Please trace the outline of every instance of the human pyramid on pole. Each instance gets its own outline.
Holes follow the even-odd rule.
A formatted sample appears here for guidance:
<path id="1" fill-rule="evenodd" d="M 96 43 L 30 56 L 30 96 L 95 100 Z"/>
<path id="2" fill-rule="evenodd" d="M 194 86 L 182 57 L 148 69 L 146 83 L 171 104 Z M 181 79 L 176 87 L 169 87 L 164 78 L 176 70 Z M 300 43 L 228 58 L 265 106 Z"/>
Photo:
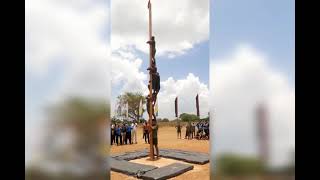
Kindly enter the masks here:
<path id="1" fill-rule="evenodd" d="M 151 160 L 154 160 L 154 147 L 156 150 L 156 156 L 159 157 L 158 142 L 157 133 L 158 129 L 157 120 L 156 122 L 155 107 L 158 93 L 160 89 L 160 76 L 157 70 L 156 63 L 155 55 L 156 53 L 156 45 L 155 38 L 152 34 L 152 19 L 151 4 L 150 0 L 148 1 L 149 17 L 149 41 L 146 41 L 148 42 L 150 51 L 149 52 L 149 68 L 147 69 L 149 72 L 149 78 L 150 78 L 148 83 L 149 95 L 146 97 L 147 101 L 147 110 L 149 117 L 149 123 L 150 147 L 150 153 L 149 155 Z"/>

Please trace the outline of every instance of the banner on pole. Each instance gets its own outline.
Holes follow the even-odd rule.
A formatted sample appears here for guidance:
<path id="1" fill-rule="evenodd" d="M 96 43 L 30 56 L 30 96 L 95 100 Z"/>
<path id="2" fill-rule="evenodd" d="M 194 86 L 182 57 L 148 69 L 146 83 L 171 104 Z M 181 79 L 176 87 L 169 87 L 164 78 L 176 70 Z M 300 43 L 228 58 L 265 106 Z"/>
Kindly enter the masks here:
<path id="1" fill-rule="evenodd" d="M 178 117 L 178 97 L 176 97 L 175 100 L 175 117 Z"/>
<path id="2" fill-rule="evenodd" d="M 148 2 L 148 9 L 150 9 L 151 5 L 151 4 L 150 0 Z"/>
<path id="3" fill-rule="evenodd" d="M 158 101 L 156 101 L 155 108 L 155 115 L 158 116 Z"/>
<path id="4" fill-rule="evenodd" d="M 128 101 L 126 104 L 126 118 L 128 118 L 128 111 L 129 107 L 128 106 Z"/>
<path id="5" fill-rule="evenodd" d="M 197 112 L 197 116 L 200 117 L 199 106 L 199 97 L 197 93 L 196 100 L 196 106 Z"/>
<path id="6" fill-rule="evenodd" d="M 139 108 L 139 117 L 143 115 L 142 114 L 143 108 L 142 110 L 143 106 L 142 103 L 142 99 L 140 99 Z"/>

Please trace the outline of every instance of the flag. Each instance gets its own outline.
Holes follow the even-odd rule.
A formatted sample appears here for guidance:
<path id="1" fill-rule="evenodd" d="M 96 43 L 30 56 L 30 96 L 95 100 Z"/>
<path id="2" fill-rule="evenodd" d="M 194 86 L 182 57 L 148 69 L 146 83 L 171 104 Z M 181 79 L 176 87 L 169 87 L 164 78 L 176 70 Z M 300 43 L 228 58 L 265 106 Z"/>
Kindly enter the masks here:
<path id="1" fill-rule="evenodd" d="M 140 99 L 139 110 L 139 116 L 142 116 L 142 112 L 143 108 L 142 110 L 143 106 L 142 103 L 142 99 Z"/>
<path id="2" fill-rule="evenodd" d="M 121 107 L 122 106 L 118 105 L 117 112 L 117 116 L 121 116 Z"/>
<path id="3" fill-rule="evenodd" d="M 150 9 L 151 5 L 151 4 L 150 0 L 148 2 L 148 9 Z"/>
<path id="4" fill-rule="evenodd" d="M 126 118 L 128 118 L 128 110 L 129 106 L 128 108 L 128 103 L 127 101 L 126 108 Z"/>
<path id="5" fill-rule="evenodd" d="M 196 100 L 196 106 L 197 112 L 197 116 L 200 117 L 199 106 L 199 98 L 197 93 Z"/>
<path id="6" fill-rule="evenodd" d="M 158 101 L 156 101 L 155 108 L 155 113 L 157 117 L 158 115 Z"/>
<path id="7" fill-rule="evenodd" d="M 175 100 L 175 117 L 178 117 L 178 97 L 176 97 Z"/>

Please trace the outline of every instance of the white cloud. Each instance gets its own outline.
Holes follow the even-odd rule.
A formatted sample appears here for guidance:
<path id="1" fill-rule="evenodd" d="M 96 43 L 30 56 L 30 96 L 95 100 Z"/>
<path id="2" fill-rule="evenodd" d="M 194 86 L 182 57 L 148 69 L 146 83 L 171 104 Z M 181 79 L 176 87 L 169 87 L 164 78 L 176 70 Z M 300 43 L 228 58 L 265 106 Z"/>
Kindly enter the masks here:
<path id="1" fill-rule="evenodd" d="M 131 49 L 125 49 L 123 50 L 119 50 L 112 53 L 112 59 L 111 63 L 112 69 L 111 71 L 112 83 L 113 86 L 122 86 L 122 87 L 119 92 L 132 91 L 136 91 L 145 92 L 147 91 L 147 87 L 144 83 L 145 79 L 146 81 L 148 76 L 146 73 L 140 71 L 141 66 L 142 64 L 142 60 L 135 55 L 135 51 Z"/>
<path id="2" fill-rule="evenodd" d="M 45 1 L 29 0 L 26 4 L 26 65 L 30 72 L 35 73 L 43 73 L 41 75 L 47 71 L 49 65 L 63 58 L 68 65 L 70 63 L 75 64 L 88 63 L 88 62 L 105 60 L 106 56 L 106 42 L 102 39 L 103 35 L 107 36 L 107 32 L 102 32 L 107 30 L 108 16 L 108 9 L 107 4 L 93 4 L 85 9 L 78 6 L 83 3 L 88 1 L 83 1 L 80 4 L 62 1 L 55 1 L 49 0 Z"/>
<path id="3" fill-rule="evenodd" d="M 256 154 L 256 136 L 254 116 L 254 110 L 257 103 L 264 101 L 268 106 L 270 114 L 269 124 L 271 147 L 271 164 L 278 165 L 285 163 L 288 157 L 288 152 L 294 148 L 295 144 L 295 93 L 294 89 L 290 84 L 287 78 L 282 74 L 273 70 L 267 62 L 268 60 L 266 56 L 255 49 L 247 45 L 241 45 L 230 55 L 225 57 L 213 59 L 210 65 L 210 80 L 212 97 L 211 100 L 215 113 L 213 128 L 214 136 L 213 147 L 214 153 L 225 151 L 239 152 L 250 154 Z"/>
<path id="4" fill-rule="evenodd" d="M 151 1 L 152 5 L 153 35 L 155 36 L 157 44 L 157 55 L 165 55 L 172 57 L 183 54 L 197 43 L 208 40 L 209 34 L 209 0 L 174 0 L 162 0 L 160 1 Z M 148 46 L 146 42 L 148 39 L 148 15 L 147 0 L 143 1 L 139 0 L 119 0 L 111 2 L 112 33 L 111 42 L 113 50 L 130 45 L 146 53 L 148 52 Z"/>
<path id="5" fill-rule="evenodd" d="M 174 119 L 175 113 L 175 109 L 174 102 L 176 97 L 178 96 L 178 104 L 179 114 L 185 113 L 189 113 L 196 114 L 196 102 L 195 98 L 198 93 L 199 95 L 200 114 L 201 118 L 207 117 L 209 110 L 209 106 L 208 102 L 209 94 L 208 85 L 207 85 L 200 81 L 199 77 L 196 77 L 193 73 L 189 73 L 187 77 L 184 79 L 175 80 L 175 79 L 171 77 L 161 83 L 161 89 L 158 96 L 159 117 L 164 118 Z"/>
<path id="6" fill-rule="evenodd" d="M 109 12 L 107 3 L 102 1 L 97 1 L 93 2 L 88 0 L 75 1 L 33 0 L 28 0 L 26 4 L 26 65 L 27 73 L 34 75 L 38 77 L 45 76 L 55 76 L 54 73 L 64 74 L 64 77 L 59 86 L 55 89 L 51 99 L 60 98 L 68 94 L 90 96 L 94 95 L 106 97 L 110 92 L 108 82 L 110 75 L 108 75 L 110 58 L 109 57 L 109 50 L 106 39 L 108 35 Z M 64 67 L 63 72 L 49 72 L 49 67 L 59 63 Z"/>

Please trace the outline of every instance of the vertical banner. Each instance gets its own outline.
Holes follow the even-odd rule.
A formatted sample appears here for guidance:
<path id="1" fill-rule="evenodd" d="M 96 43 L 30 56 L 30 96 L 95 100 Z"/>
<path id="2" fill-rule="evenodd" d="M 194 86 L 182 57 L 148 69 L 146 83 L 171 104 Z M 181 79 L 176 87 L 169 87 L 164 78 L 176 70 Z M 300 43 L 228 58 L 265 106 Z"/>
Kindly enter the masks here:
<path id="1" fill-rule="evenodd" d="M 142 112 L 143 108 L 142 110 L 143 106 L 142 103 L 142 99 L 140 99 L 139 108 L 139 117 L 143 116 L 142 115 Z"/>
<path id="2" fill-rule="evenodd" d="M 269 148 L 268 131 L 268 127 L 267 110 L 265 105 L 263 104 L 261 104 L 257 106 L 256 113 L 257 126 L 258 140 L 258 147 L 259 157 L 263 162 L 267 162 L 269 158 Z"/>
<path id="3" fill-rule="evenodd" d="M 127 101 L 126 108 L 126 118 L 128 118 L 128 112 L 129 106 L 128 108 L 128 103 Z"/>
<path id="4" fill-rule="evenodd" d="M 155 108 L 155 115 L 158 116 L 158 101 L 156 101 Z"/>
<path id="5" fill-rule="evenodd" d="M 117 114 L 116 113 L 117 117 L 120 117 L 122 113 L 121 105 L 119 104 L 118 103 Z"/>
<path id="6" fill-rule="evenodd" d="M 175 117 L 178 117 L 178 97 L 176 97 L 175 100 Z"/>
<path id="7" fill-rule="evenodd" d="M 196 106 L 197 112 L 197 116 L 200 117 L 199 106 L 199 97 L 197 93 L 196 100 Z"/>

